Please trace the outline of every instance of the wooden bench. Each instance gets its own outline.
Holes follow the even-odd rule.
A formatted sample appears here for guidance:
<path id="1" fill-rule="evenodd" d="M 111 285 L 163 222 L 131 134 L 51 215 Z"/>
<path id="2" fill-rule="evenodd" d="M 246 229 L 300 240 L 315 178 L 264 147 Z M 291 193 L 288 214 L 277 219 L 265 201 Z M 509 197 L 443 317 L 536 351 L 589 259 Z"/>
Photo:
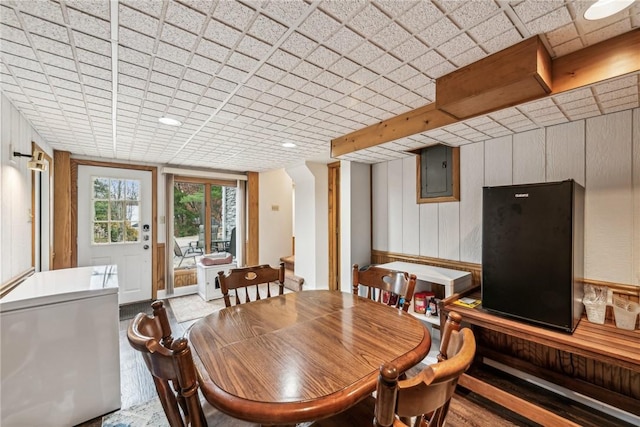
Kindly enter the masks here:
<path id="1" fill-rule="evenodd" d="M 571 390 L 593 398 L 640 417 L 640 330 L 633 331 L 616 328 L 610 317 L 603 325 L 590 323 L 584 315 L 573 334 L 559 332 L 491 314 L 480 306 L 470 309 L 452 303 L 463 295 L 458 294 L 441 302 L 441 317 L 452 310 L 462 314 L 463 321 L 472 325 L 478 344 L 478 364 L 487 358 Z M 557 419 L 545 410 L 511 395 L 467 374 L 459 381 L 460 385 L 480 395 L 543 425 L 559 424 L 572 425 L 561 418 Z M 464 293 L 471 297 L 480 299 L 480 291 L 478 287 Z"/>

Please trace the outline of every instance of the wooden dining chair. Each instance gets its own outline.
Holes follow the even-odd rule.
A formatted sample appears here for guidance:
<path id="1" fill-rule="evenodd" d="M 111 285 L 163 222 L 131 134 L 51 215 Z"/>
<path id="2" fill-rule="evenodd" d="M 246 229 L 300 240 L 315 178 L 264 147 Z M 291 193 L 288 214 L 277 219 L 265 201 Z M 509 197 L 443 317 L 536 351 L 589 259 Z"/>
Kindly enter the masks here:
<path id="1" fill-rule="evenodd" d="M 151 374 L 161 403 L 170 426 L 175 427 L 202 427 L 222 425 L 230 427 L 258 427 L 258 424 L 247 422 L 230 417 L 214 408 L 205 401 L 201 402 L 198 392 L 197 374 L 188 340 L 184 338 L 173 339 L 166 311 L 161 300 L 152 303 L 153 313 L 152 317 L 144 313 L 139 313 L 129 324 L 127 332 L 128 341 L 133 348 L 141 353 L 145 363 Z"/>
<path id="2" fill-rule="evenodd" d="M 314 422 L 310 427 L 339 427 L 348 425 L 354 427 L 390 427 L 409 427 L 411 418 L 415 417 L 414 427 L 439 427 L 443 425 L 447 415 L 450 401 L 454 393 L 459 378 L 470 366 L 475 356 L 476 344 L 473 332 L 467 328 L 460 329 L 461 315 L 451 311 L 444 326 L 438 358 L 439 362 L 427 366 L 414 376 L 405 380 L 399 380 L 399 372 L 392 363 L 381 365 L 378 381 L 376 397 L 370 396 L 346 411 L 329 418 Z"/>
<path id="3" fill-rule="evenodd" d="M 267 264 L 241 268 L 230 269 L 226 274 L 222 271 L 218 272 L 218 279 L 226 307 L 232 307 L 229 291 L 233 290 L 235 294 L 235 306 L 242 303 L 238 290 L 244 287 L 245 295 L 244 303 L 251 302 L 252 298 L 248 289 L 255 286 L 255 296 L 252 300 L 261 300 L 265 295 L 260 294 L 261 286 L 266 287 L 266 298 L 271 297 L 271 284 L 274 283 L 278 285 L 278 295 L 284 294 L 284 286 L 285 274 L 284 263 L 280 263 L 279 268 L 274 268 Z"/>
<path id="4" fill-rule="evenodd" d="M 367 286 L 367 298 L 408 311 L 413 296 L 416 283 L 416 275 L 387 269 L 379 267 L 373 266 L 360 270 L 358 265 L 354 263 L 352 274 L 352 285 L 354 294 L 359 295 L 360 286 Z"/>

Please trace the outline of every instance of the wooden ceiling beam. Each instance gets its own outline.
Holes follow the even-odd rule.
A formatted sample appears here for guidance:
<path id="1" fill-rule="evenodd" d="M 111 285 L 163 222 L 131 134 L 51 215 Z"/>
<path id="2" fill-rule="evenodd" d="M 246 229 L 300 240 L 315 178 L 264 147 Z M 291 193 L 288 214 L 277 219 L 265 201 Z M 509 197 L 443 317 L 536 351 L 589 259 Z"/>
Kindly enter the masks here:
<path id="1" fill-rule="evenodd" d="M 553 81 L 552 94 L 557 94 L 634 72 L 640 71 L 640 28 L 566 55 L 553 60 L 552 65 L 552 77 Z"/>
<path id="2" fill-rule="evenodd" d="M 552 95 L 600 82 L 609 79 L 640 71 L 640 28 L 553 60 L 551 64 L 552 72 Z M 432 103 L 331 140 L 331 156 L 336 157 L 437 128 L 462 121 L 437 108 L 436 103 Z"/>
<path id="3" fill-rule="evenodd" d="M 435 103 L 431 103 L 426 105 L 351 133 L 331 141 L 331 156 L 335 157 L 367 148 L 408 136 L 434 129 L 453 123 L 457 121 L 454 117 L 443 111 L 437 109 Z"/>

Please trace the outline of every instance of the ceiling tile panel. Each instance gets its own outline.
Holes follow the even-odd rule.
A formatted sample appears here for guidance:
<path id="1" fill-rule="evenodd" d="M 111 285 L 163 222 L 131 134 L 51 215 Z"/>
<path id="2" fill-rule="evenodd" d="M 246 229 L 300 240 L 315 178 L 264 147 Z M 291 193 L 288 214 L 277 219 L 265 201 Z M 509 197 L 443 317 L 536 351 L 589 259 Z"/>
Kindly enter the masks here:
<path id="1" fill-rule="evenodd" d="M 12 41 L 13 42 L 27 46 L 31 45 L 25 33 L 22 29 L 9 26 L 8 25 L 0 24 L 0 37 L 4 40 Z"/>
<path id="2" fill-rule="evenodd" d="M 241 37 L 241 32 L 231 27 L 217 21 L 211 20 L 208 25 L 205 33 L 205 37 L 210 40 L 229 48 L 233 48 Z"/>
<path id="3" fill-rule="evenodd" d="M 320 10 L 314 10 L 306 20 L 300 25 L 300 30 L 309 37 L 319 42 L 322 42 L 329 38 L 332 34 L 340 28 L 340 23 L 336 21 L 336 20 Z"/>
<path id="4" fill-rule="evenodd" d="M 66 24 L 59 4 L 52 1 L 17 1 L 15 3 L 18 9 L 47 20 L 61 24 Z"/>
<path id="5" fill-rule="evenodd" d="M 436 47 L 452 38 L 458 34 L 460 30 L 449 18 L 444 18 L 433 24 L 421 32 L 417 36 L 431 47 Z"/>
<path id="6" fill-rule="evenodd" d="M 476 0 L 474 1 L 462 2 L 462 5 L 450 14 L 450 17 L 462 28 L 468 28 L 486 20 L 498 11 L 498 7 L 493 0 Z"/>
<path id="7" fill-rule="evenodd" d="M 394 22 L 391 22 L 370 39 L 385 50 L 391 50 L 411 37 L 411 34 L 399 25 Z"/>
<path id="8" fill-rule="evenodd" d="M 165 21 L 184 29 L 193 33 L 199 34 L 206 23 L 206 15 L 195 9 L 194 9 L 173 1 L 168 3 L 165 19 Z M 162 6 L 159 2 L 152 2 L 157 5 Z M 207 9 L 212 5 L 208 4 Z M 206 31 L 210 31 L 208 27 Z M 135 1 L 136 4 L 138 0 Z"/>
<path id="9" fill-rule="evenodd" d="M 69 43 L 69 38 L 67 29 L 63 26 L 26 14 L 22 14 L 22 17 L 26 25 L 27 31 L 33 34 L 37 34 L 51 39 L 66 43 Z M 5 22 L 5 17 L 2 15 L 2 21 Z M 19 22 L 17 27 L 20 27 Z"/>
<path id="10" fill-rule="evenodd" d="M 242 32 L 248 29 L 255 15 L 255 10 L 238 2 L 222 1 L 219 2 L 214 10 L 213 16 L 235 28 Z"/>
<path id="11" fill-rule="evenodd" d="M 491 39 L 509 30 L 513 27 L 513 23 L 507 17 L 504 13 L 500 13 L 492 17 L 479 23 L 468 31 L 471 36 L 477 41 L 481 43 Z"/>
<path id="12" fill-rule="evenodd" d="M 346 54 L 365 41 L 366 40 L 348 28 L 342 27 L 330 38 L 324 43 L 328 47 L 338 53 L 342 54 Z"/>
<path id="13" fill-rule="evenodd" d="M 531 34 L 540 34 L 570 23 L 572 19 L 569 12 L 566 7 L 563 6 L 546 15 L 544 15 L 532 21 L 525 24 Z"/>
<path id="14" fill-rule="evenodd" d="M 90 1 L 80 0 L 64 0 L 64 3 L 68 6 L 105 20 L 108 20 L 110 17 L 110 4 L 109 0 L 94 0 Z"/>
<path id="15" fill-rule="evenodd" d="M 398 22 L 410 31 L 414 33 L 418 33 L 428 27 L 434 24 L 444 16 L 440 9 L 431 2 L 421 1 L 398 19 Z"/>
<path id="16" fill-rule="evenodd" d="M 256 38 L 261 40 L 269 44 L 275 44 L 285 33 L 287 29 L 285 26 L 271 19 L 264 15 L 259 15 L 255 20 L 248 33 Z"/>
<path id="17" fill-rule="evenodd" d="M 631 23 L 628 19 L 624 19 L 608 26 L 590 33 L 586 35 L 587 44 L 592 45 L 616 36 L 632 30 Z"/>
<path id="18" fill-rule="evenodd" d="M 100 19 L 74 9 L 68 8 L 67 13 L 70 25 L 75 29 L 100 38 L 106 39 L 110 39 L 110 23 L 106 20 Z"/>
<path id="19" fill-rule="evenodd" d="M 154 38 L 157 36 L 159 29 L 159 19 L 153 17 L 119 3 L 119 24 L 130 29 Z"/>
<path id="20" fill-rule="evenodd" d="M 490 54 L 497 52 L 518 43 L 524 39 L 517 29 L 513 28 L 503 33 L 482 43 L 482 47 Z"/>

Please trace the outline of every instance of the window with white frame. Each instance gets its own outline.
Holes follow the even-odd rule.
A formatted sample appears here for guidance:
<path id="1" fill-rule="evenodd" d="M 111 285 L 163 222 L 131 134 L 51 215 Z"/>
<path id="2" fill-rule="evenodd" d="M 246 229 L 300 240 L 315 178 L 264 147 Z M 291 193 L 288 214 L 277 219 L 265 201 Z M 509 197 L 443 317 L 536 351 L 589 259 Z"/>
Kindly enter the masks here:
<path id="1" fill-rule="evenodd" d="M 92 225 L 92 243 L 101 245 L 140 242 L 140 192 L 141 184 L 139 180 L 111 178 L 107 177 L 92 177 L 92 208 L 93 212 Z"/>

